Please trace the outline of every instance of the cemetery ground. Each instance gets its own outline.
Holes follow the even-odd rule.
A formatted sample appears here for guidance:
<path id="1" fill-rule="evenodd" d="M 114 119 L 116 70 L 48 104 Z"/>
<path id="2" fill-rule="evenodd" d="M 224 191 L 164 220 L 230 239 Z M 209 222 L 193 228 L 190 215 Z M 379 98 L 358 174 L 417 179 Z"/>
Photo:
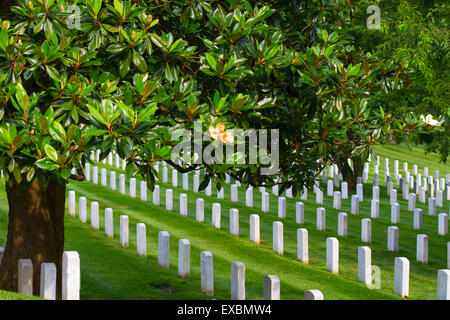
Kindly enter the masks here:
<path id="1" fill-rule="evenodd" d="M 413 212 L 408 211 L 408 201 L 402 200 L 401 191 L 393 178 L 400 206 L 399 239 L 399 251 L 394 253 L 387 250 L 387 230 L 391 224 L 391 209 L 383 177 L 385 156 L 390 159 L 390 168 L 392 176 L 394 159 L 399 160 L 401 174 L 403 161 L 408 162 L 410 171 L 413 164 L 417 164 L 421 174 L 424 167 L 428 167 L 432 176 L 437 169 L 444 175 L 450 171 L 448 165 L 439 162 L 436 154 L 424 156 L 422 148 L 416 147 L 411 151 L 404 146 L 388 146 L 376 147 L 377 154 L 380 158 L 380 217 L 372 220 L 372 240 L 370 244 L 361 242 L 361 219 L 370 217 L 372 192 L 373 158 L 370 167 L 369 179 L 364 186 L 364 201 L 359 203 L 359 215 L 350 214 L 351 196 L 357 192 L 349 190 L 349 199 L 342 199 L 342 209 L 333 209 L 333 197 L 326 196 L 326 185 L 323 205 L 317 204 L 311 187 L 308 191 L 308 200 L 301 200 L 299 195 L 293 198 L 286 198 L 286 219 L 278 218 L 278 198 L 267 188 L 270 195 L 270 213 L 261 213 L 261 194 L 256 186 L 253 190 L 253 209 L 245 206 L 245 187 L 239 187 L 239 202 L 232 202 L 230 196 L 230 185 L 224 185 L 224 199 L 217 199 L 217 192 L 213 186 L 212 196 L 206 196 L 204 190 L 198 193 L 192 192 L 193 174 L 189 174 L 189 190 L 182 190 L 182 175 L 178 173 L 178 188 L 172 187 L 170 169 L 168 183 L 157 182 L 160 187 L 160 206 L 152 205 L 152 192 L 148 190 L 148 201 L 143 201 L 129 196 L 129 187 L 127 179 L 126 194 L 122 194 L 98 183 L 70 181 L 67 190 L 74 190 L 76 194 L 76 217 L 65 214 L 65 250 L 79 252 L 81 264 L 81 299 L 212 299 L 200 291 L 200 251 L 209 251 L 213 253 L 214 275 L 214 299 L 230 299 L 230 264 L 237 261 L 245 263 L 245 277 L 246 299 L 263 299 L 263 278 L 267 275 L 277 275 L 280 280 L 281 299 L 301 300 L 305 290 L 314 289 L 322 290 L 325 299 L 402 299 L 393 293 L 394 281 L 394 258 L 405 257 L 410 261 L 409 299 L 436 299 L 437 269 L 447 269 L 447 244 L 450 240 L 450 236 L 438 235 L 438 217 L 427 215 L 428 205 L 417 201 L 415 206 L 423 209 L 423 230 L 413 230 Z M 380 266 L 381 274 L 381 289 L 370 289 L 358 280 L 358 247 L 368 245 L 372 251 L 372 265 Z M 100 208 L 100 231 L 91 229 L 89 212 L 87 223 L 80 222 L 78 215 L 78 199 L 81 195 L 86 197 L 89 211 L 90 201 L 98 201 Z M 190 277 L 182 280 L 178 275 L 178 239 L 188 239 L 191 245 L 190 264 Z M 337 237 L 339 241 L 339 274 L 333 274 L 326 270 L 326 241 L 327 237 Z M 158 231 L 167 231 L 170 235 L 170 269 L 158 266 Z M 308 228 L 309 244 L 309 263 L 305 264 L 297 260 L 297 228 Z M 0 246 L 6 246 L 8 204 L 3 185 L 0 194 Z M 276 254 L 272 248 L 272 225 L 273 221 L 282 221 L 284 226 L 284 255 Z M 423 233 L 429 236 L 429 253 L 428 264 L 416 262 L 416 236 Z M 136 223 L 145 223 L 147 230 L 147 258 L 139 257 L 136 252 Z M 129 248 L 122 248 L 119 242 L 119 218 L 121 214 L 129 216 Z M 261 244 L 250 242 L 249 227 L 249 216 L 257 213 L 260 217 Z M 104 231 L 104 209 L 109 207 L 114 209 L 114 239 L 108 238 Z M 239 238 L 229 233 L 229 213 L 231 208 L 239 209 Z M 348 216 L 348 237 L 337 236 L 338 212 L 346 212 Z M 316 227 L 316 210 L 319 206 L 326 208 L 326 231 L 319 231 Z M 213 203 L 221 203 L 221 229 L 213 228 L 211 209 Z M 203 223 L 197 222 L 195 216 L 196 198 L 204 198 L 205 219 Z M 305 224 L 300 225 L 295 222 L 295 204 L 298 200 L 304 203 Z M 186 193 L 188 198 L 188 215 L 183 217 L 179 212 L 180 193 Z M 165 189 L 173 189 L 173 211 L 166 211 L 165 205 Z M 97 162 L 98 168 L 107 168 L 108 172 L 115 171 L 117 175 L 125 171 Z M 449 213 L 449 202 L 445 200 L 443 208 L 437 207 L 437 213 Z M 11 293 L 0 292 L 0 299 L 17 299 Z"/>

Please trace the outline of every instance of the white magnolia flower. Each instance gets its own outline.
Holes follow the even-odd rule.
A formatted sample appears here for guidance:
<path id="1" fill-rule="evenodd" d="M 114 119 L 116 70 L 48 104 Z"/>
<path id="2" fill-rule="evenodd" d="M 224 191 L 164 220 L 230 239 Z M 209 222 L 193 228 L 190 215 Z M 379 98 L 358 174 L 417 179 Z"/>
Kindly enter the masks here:
<path id="1" fill-rule="evenodd" d="M 440 126 L 444 121 L 445 120 L 440 121 L 440 122 L 434 119 L 433 118 L 431 114 L 429 114 L 425 117 L 422 115 L 419 117 L 428 124 L 432 126 Z"/>

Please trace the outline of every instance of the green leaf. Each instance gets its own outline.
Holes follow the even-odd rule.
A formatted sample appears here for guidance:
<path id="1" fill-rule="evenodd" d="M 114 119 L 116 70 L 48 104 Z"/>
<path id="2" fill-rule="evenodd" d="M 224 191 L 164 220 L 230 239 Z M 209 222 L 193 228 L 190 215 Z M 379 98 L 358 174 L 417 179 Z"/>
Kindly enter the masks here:
<path id="1" fill-rule="evenodd" d="M 61 170 L 60 174 L 63 179 L 68 179 L 71 175 L 71 169 L 70 169 L 66 167 Z"/>
<path id="2" fill-rule="evenodd" d="M 214 71 L 218 71 L 216 70 L 217 62 L 214 58 L 213 56 L 208 53 L 206 53 L 206 58 L 209 65 Z"/>
<path id="3" fill-rule="evenodd" d="M 58 169 L 58 165 L 54 163 L 50 160 L 46 158 L 44 158 L 35 162 L 35 165 L 39 168 L 46 171 L 52 171 Z"/>
<path id="4" fill-rule="evenodd" d="M 47 144 L 44 146 L 44 150 L 46 154 L 53 162 L 57 162 L 58 158 L 58 154 L 57 152 L 51 145 Z"/>
<path id="5" fill-rule="evenodd" d="M 122 78 L 126 76 L 128 73 L 130 69 L 131 57 L 131 53 L 128 53 L 127 57 L 123 59 L 120 63 L 119 70 L 120 75 Z"/>
<path id="6" fill-rule="evenodd" d="M 147 64 L 144 59 L 140 54 L 135 51 L 133 53 L 133 64 L 137 67 L 140 72 L 145 73 L 147 70 Z"/>
<path id="7" fill-rule="evenodd" d="M 123 6 L 121 2 L 122 1 L 116 0 L 114 0 L 114 6 L 115 10 L 119 13 L 120 16 L 123 16 Z"/>

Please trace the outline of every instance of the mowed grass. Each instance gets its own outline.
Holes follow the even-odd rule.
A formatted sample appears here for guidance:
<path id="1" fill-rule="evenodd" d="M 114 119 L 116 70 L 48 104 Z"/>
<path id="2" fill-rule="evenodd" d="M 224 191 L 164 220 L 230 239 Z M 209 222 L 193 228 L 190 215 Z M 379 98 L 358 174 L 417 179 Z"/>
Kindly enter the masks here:
<path id="1" fill-rule="evenodd" d="M 304 289 L 319 289 L 324 293 L 325 299 L 401 299 L 393 294 L 395 257 L 407 257 L 411 262 L 409 299 L 436 299 L 437 270 L 447 268 L 447 243 L 450 237 L 437 235 L 437 217 L 428 216 L 426 204 L 417 203 L 424 211 L 424 227 L 422 231 L 413 230 L 413 214 L 407 210 L 407 202 L 402 200 L 400 191 L 397 199 L 401 206 L 400 237 L 400 251 L 396 253 L 387 251 L 387 229 L 390 224 L 390 207 L 383 178 L 380 178 L 380 219 L 372 219 L 372 244 L 360 242 L 361 220 L 370 216 L 371 183 L 364 186 L 364 202 L 360 203 L 360 215 L 350 215 L 351 190 L 347 200 L 342 199 L 342 210 L 332 209 L 333 199 L 324 193 L 324 205 L 315 204 L 315 195 L 310 189 L 305 203 L 305 225 L 298 225 L 295 221 L 295 202 L 300 199 L 287 199 L 287 219 L 279 219 L 277 215 L 277 197 L 270 192 L 270 213 L 261 213 L 261 195 L 258 188 L 254 188 L 254 208 L 245 207 L 245 188 L 239 188 L 239 203 L 230 202 L 230 185 L 225 185 L 225 199 L 217 199 L 215 190 L 210 198 L 203 191 L 197 194 L 192 191 L 193 178 L 190 174 L 189 191 L 182 190 L 182 176 L 178 174 L 178 188 L 159 182 L 161 189 L 160 206 L 152 205 L 152 193 L 148 190 L 148 202 L 139 200 L 139 178 L 137 184 L 137 199 L 128 196 L 128 181 L 126 186 L 127 196 L 106 187 L 86 182 L 71 182 L 67 189 L 76 191 L 77 218 L 66 215 L 65 224 L 65 250 L 75 250 L 79 252 L 81 261 L 81 299 L 211 299 L 200 291 L 200 251 L 211 251 L 213 255 L 215 299 L 230 299 L 230 263 L 237 261 L 244 262 L 246 270 L 246 299 L 262 299 L 264 275 L 277 275 L 281 281 L 281 299 L 303 299 Z M 379 172 L 384 173 L 384 157 L 389 156 L 392 176 L 394 159 L 401 160 L 398 168 L 402 169 L 402 161 L 408 161 L 410 171 L 413 164 L 418 164 L 420 173 L 428 165 L 430 175 L 438 168 L 442 176 L 449 171 L 447 166 L 439 163 L 437 157 L 432 155 L 425 158 L 421 149 L 410 151 L 403 146 L 376 148 L 381 158 Z M 363 245 L 371 246 L 372 254 L 372 264 L 381 267 L 381 289 L 369 289 L 357 280 L 357 249 Z M 188 239 L 191 244 L 191 277 L 187 280 L 177 277 L 178 239 Z M 337 237 L 339 241 L 339 274 L 335 275 L 326 271 L 326 237 Z M 168 270 L 158 266 L 157 257 L 158 231 L 168 231 L 170 235 L 170 266 Z M 309 265 L 297 261 L 297 228 L 307 228 L 309 233 Z M 416 235 L 423 232 L 429 236 L 429 265 L 415 261 L 416 247 Z M 272 225 L 273 221 L 282 221 L 284 226 L 284 256 L 272 252 Z M 136 251 L 136 225 L 143 221 L 147 227 L 147 258 L 138 257 Z M 119 243 L 119 219 L 122 214 L 129 215 L 130 237 L 130 248 L 122 248 Z M 261 244 L 257 245 L 249 240 L 249 216 L 255 213 L 260 215 L 261 231 Z M 5 244 L 7 227 L 7 202 L 3 190 L 0 200 L 0 246 Z M 114 239 L 107 238 L 104 232 L 104 210 L 107 206 L 114 209 Z M 347 212 L 349 216 L 349 235 L 345 238 L 337 236 L 337 212 Z M 98 201 L 100 205 L 100 232 L 90 228 L 90 201 Z M 239 208 L 240 232 L 239 238 L 229 233 L 229 212 L 231 208 Z M 78 218 L 78 199 L 81 195 L 88 198 L 88 223 L 82 224 Z M 221 203 L 221 230 L 216 229 L 211 226 L 212 205 L 215 201 Z M 326 231 L 316 231 L 316 210 L 320 205 L 326 208 Z M 195 221 L 195 201 L 199 196 L 205 200 L 205 223 Z M 182 192 L 188 194 L 188 217 L 179 215 L 179 196 Z M 174 211 L 165 211 L 165 190 L 173 189 Z M 118 188 L 118 174 L 124 172 L 118 169 L 99 164 L 99 182 L 101 167 L 108 168 L 108 186 L 110 171 L 116 171 Z M 445 208 L 438 208 L 437 212 L 448 212 L 449 202 L 444 201 Z M 369 183 L 373 174 L 371 165 Z M 168 182 L 172 182 L 170 169 Z"/>

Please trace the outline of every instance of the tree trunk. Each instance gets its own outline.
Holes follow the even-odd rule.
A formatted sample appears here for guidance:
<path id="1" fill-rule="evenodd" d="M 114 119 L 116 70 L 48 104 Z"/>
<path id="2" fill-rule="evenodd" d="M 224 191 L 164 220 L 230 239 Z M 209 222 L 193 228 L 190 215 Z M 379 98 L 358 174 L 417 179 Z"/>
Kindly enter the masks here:
<path id="1" fill-rule="evenodd" d="M 356 189 L 357 179 L 358 177 L 362 177 L 363 169 L 364 168 L 363 163 L 363 159 L 360 157 L 354 157 L 352 158 L 353 164 L 353 169 L 348 165 L 347 159 L 342 159 L 338 164 L 340 171 L 342 172 L 343 178 L 347 183 L 349 191 L 350 190 L 354 190 Z"/>
<path id="2" fill-rule="evenodd" d="M 62 275 L 62 258 L 64 246 L 64 221 L 66 184 L 50 180 L 45 191 L 36 177 L 30 184 L 18 183 L 14 181 L 13 186 L 5 186 L 9 205 L 9 219 L 7 241 L 4 256 L 0 268 L 0 288 L 5 290 L 18 291 L 18 259 L 31 259 L 33 264 L 33 295 L 40 296 L 40 267 L 43 262 L 55 263 L 57 270 L 57 285 L 56 296 L 59 300 L 61 296 Z"/>

